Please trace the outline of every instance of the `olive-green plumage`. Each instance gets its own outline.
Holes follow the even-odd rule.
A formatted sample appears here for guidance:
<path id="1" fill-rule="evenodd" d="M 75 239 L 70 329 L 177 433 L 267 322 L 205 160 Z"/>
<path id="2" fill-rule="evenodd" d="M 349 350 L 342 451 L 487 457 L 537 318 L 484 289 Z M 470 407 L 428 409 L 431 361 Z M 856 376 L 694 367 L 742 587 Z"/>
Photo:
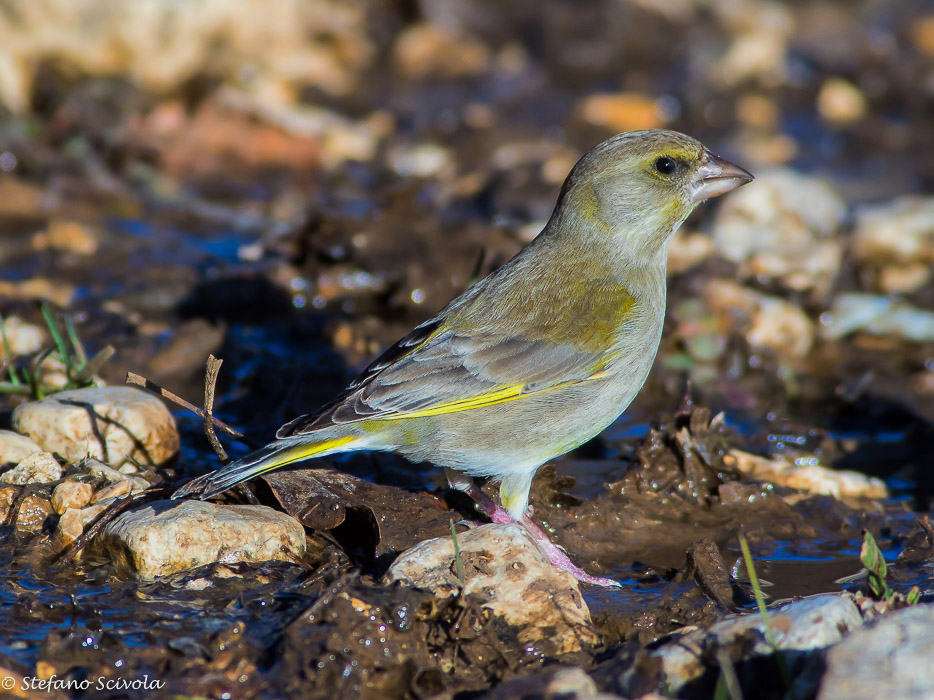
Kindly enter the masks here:
<path id="1" fill-rule="evenodd" d="M 677 132 L 655 130 L 621 134 L 596 146 L 578 162 L 566 180 L 551 219 L 539 236 L 513 259 L 475 285 L 380 356 L 339 397 L 313 415 L 300 417 L 279 430 L 276 442 L 187 485 L 176 494 L 209 497 L 258 474 L 307 458 L 354 450 L 387 450 L 446 468 L 453 486 L 465 487 L 472 475 L 500 479 L 502 505 L 517 519 L 525 513 L 530 482 L 538 466 L 594 437 L 624 411 L 643 385 L 657 352 L 665 313 L 667 249 L 671 236 L 700 201 L 723 193 L 753 179 L 746 171 L 713 155 L 697 141 Z"/>

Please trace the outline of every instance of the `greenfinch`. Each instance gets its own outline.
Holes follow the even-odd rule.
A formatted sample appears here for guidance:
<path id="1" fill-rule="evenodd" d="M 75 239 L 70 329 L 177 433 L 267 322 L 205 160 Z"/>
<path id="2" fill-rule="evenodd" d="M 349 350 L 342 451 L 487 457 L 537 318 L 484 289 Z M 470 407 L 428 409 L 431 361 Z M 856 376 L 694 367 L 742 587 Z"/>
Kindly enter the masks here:
<path id="1" fill-rule="evenodd" d="M 615 581 L 588 575 L 540 530 L 528 513 L 529 486 L 539 466 L 595 437 L 624 411 L 643 386 L 657 353 L 665 317 L 667 252 L 672 235 L 700 202 L 726 193 L 754 179 L 746 170 L 710 152 L 698 140 L 670 130 L 645 130 L 619 134 L 594 147 L 579 160 L 566 179 L 551 218 L 540 234 L 511 260 L 474 285 L 379 356 L 344 391 L 315 413 L 302 416 L 281 427 L 274 442 L 184 486 L 172 496 L 210 498 L 254 476 L 311 458 L 352 451 L 374 450 L 398 453 L 415 462 L 429 462 L 445 469 L 450 486 L 466 491 L 494 522 L 521 522 L 552 561 L 582 581 L 609 587 Z M 472 477 L 489 477 L 500 482 L 500 508 L 475 483 Z"/>

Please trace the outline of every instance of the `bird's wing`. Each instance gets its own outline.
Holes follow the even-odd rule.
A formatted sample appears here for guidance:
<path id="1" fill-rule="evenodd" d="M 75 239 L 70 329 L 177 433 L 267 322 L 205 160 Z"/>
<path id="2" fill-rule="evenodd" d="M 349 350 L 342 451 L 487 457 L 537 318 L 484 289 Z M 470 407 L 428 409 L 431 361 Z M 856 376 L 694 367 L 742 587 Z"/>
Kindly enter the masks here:
<path id="1" fill-rule="evenodd" d="M 605 368 L 606 351 L 577 349 L 573 344 L 530 338 L 522 334 L 512 335 L 494 334 L 485 328 L 472 333 L 448 326 L 442 314 L 418 327 L 383 353 L 352 382 L 346 391 L 315 414 L 299 417 L 279 430 L 276 437 L 285 438 L 327 426 L 367 420 L 383 420 L 445 414 L 518 399 L 532 394 L 600 376 Z"/>

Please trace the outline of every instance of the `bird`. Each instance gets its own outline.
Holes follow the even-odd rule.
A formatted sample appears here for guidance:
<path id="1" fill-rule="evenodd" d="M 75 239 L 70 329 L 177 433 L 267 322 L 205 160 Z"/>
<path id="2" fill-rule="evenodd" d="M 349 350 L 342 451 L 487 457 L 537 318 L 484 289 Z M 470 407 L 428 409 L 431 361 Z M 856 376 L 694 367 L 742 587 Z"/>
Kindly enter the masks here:
<path id="1" fill-rule="evenodd" d="M 567 176 L 547 225 L 525 248 L 386 350 L 329 403 L 280 427 L 272 443 L 180 487 L 171 498 L 209 498 L 258 475 L 313 458 L 355 451 L 386 451 L 443 468 L 450 487 L 466 492 L 494 523 L 521 523 L 553 564 L 566 570 L 581 582 L 602 586 L 618 586 L 614 579 L 589 575 L 539 528 L 529 514 L 529 490 L 538 467 L 592 439 L 621 415 L 643 387 L 657 354 L 665 318 L 668 246 L 675 232 L 698 204 L 753 181 L 748 171 L 713 153 L 694 138 L 678 132 L 658 129 L 626 132 L 605 140 L 583 155 Z M 499 505 L 476 483 L 477 476 L 499 481 Z"/>

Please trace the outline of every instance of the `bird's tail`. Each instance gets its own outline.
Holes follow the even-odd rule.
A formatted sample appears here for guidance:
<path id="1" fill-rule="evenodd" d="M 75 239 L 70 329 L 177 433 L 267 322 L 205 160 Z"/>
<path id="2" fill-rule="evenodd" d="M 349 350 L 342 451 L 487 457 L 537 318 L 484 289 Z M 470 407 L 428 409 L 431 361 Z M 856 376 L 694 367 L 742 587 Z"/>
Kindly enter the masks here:
<path id="1" fill-rule="evenodd" d="M 190 481 L 177 490 L 170 498 L 196 497 L 203 500 L 217 495 L 240 483 L 259 475 L 299 461 L 314 457 L 321 457 L 346 450 L 350 444 L 359 440 L 356 436 L 346 436 L 315 439 L 314 434 L 308 434 L 299 439 L 278 440 L 214 471 Z"/>

